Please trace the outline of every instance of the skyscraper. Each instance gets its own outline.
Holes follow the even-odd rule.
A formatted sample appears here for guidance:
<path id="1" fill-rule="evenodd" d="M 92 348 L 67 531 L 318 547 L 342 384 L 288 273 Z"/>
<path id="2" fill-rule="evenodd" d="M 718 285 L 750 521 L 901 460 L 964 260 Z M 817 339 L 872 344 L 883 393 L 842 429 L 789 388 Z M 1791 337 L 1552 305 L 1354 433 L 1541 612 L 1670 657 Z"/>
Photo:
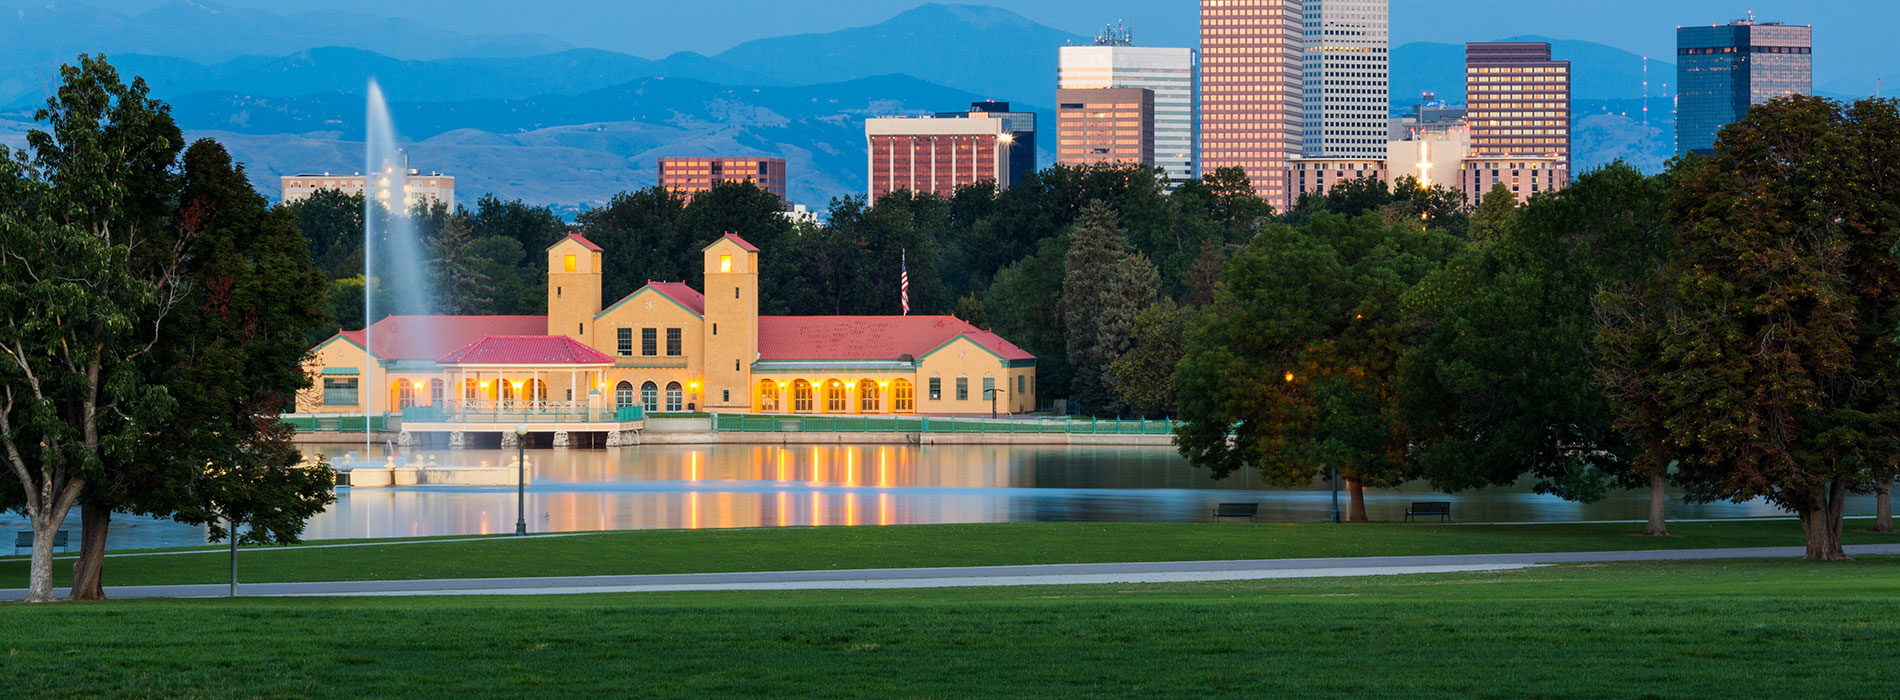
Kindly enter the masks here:
<path id="1" fill-rule="evenodd" d="M 1200 0 L 1201 68 L 1201 169 L 1204 173 L 1225 167 L 1243 168 L 1257 192 L 1276 208 L 1289 209 L 1291 197 L 1286 180 L 1288 158 L 1300 154 L 1303 125 L 1302 76 L 1304 58 L 1303 7 L 1301 0 Z"/>
<path id="2" fill-rule="evenodd" d="M 1155 143 L 1154 92 L 1143 88 L 1105 88 L 1101 89 L 1058 89 L 1057 94 L 1058 105 L 1057 124 L 1058 162 L 1071 165 L 1088 165 L 1097 163 L 1155 165 Z"/>
<path id="3" fill-rule="evenodd" d="M 1570 157 L 1570 62 L 1552 60 L 1550 44 L 1541 42 L 1467 43 L 1466 48 L 1466 85 L 1471 157 L 1489 159 L 1533 156 L 1556 159 L 1567 169 Z"/>
<path id="4" fill-rule="evenodd" d="M 1389 111 L 1388 0 L 1308 0 L 1304 1 L 1303 120 L 1302 155 L 1309 158 L 1385 158 Z"/>
<path id="5" fill-rule="evenodd" d="M 1020 175 L 1034 169 L 1035 114 L 1010 112 L 1008 102 L 983 102 L 973 104 L 971 111 L 940 113 L 932 117 L 907 118 L 893 117 L 867 119 L 869 198 L 874 202 L 880 196 L 900 189 L 949 197 L 961 186 L 992 182 L 1000 189 L 1008 188 Z"/>
<path id="6" fill-rule="evenodd" d="M 1741 119 L 1751 107 L 1781 96 L 1812 93 L 1811 47 L 1813 30 L 1808 26 L 1790 26 L 1775 22 L 1757 23 L 1752 18 L 1723 25 L 1678 27 L 1678 78 L 1677 155 L 1711 151 L 1720 128 Z"/>
<path id="7" fill-rule="evenodd" d="M 658 161 L 658 183 L 664 188 L 680 194 L 690 201 L 693 195 L 710 190 L 714 186 L 726 181 L 751 182 L 779 197 L 782 203 L 790 204 L 786 196 L 787 166 L 784 158 L 746 157 L 660 157 Z"/>
<path id="8" fill-rule="evenodd" d="M 1193 49 L 1134 46 L 1130 35 L 1124 30 L 1107 31 L 1093 46 L 1066 46 L 1059 49 L 1058 89 L 1144 88 L 1154 92 L 1154 164 L 1166 170 L 1171 184 L 1178 185 L 1198 176 L 1196 146 L 1198 135 L 1198 93 L 1195 68 L 1196 53 Z"/>

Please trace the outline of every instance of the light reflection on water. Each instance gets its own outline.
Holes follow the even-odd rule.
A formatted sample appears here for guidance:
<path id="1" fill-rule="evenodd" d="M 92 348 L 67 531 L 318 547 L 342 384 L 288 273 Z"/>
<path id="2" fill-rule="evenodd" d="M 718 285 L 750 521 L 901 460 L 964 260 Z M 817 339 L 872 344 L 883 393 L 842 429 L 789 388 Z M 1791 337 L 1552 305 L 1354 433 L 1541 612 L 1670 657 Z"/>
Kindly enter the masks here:
<path id="1" fill-rule="evenodd" d="M 1205 521 L 1217 502 L 1259 501 L 1264 521 L 1324 521 L 1329 515 L 1330 495 L 1324 482 L 1300 490 L 1268 487 L 1252 471 L 1219 480 L 1190 466 L 1172 448 L 1104 447 L 855 445 L 796 446 L 706 445 L 528 451 L 534 481 L 527 489 L 528 528 L 533 532 L 604 530 L 1039 521 Z M 305 537 L 318 539 L 512 533 L 516 516 L 514 487 L 419 486 L 394 488 L 339 489 L 337 503 L 309 523 Z M 1451 500 L 1455 519 L 1465 522 L 1615 520 L 1645 517 L 1646 492 L 1619 492 L 1598 503 L 1581 504 L 1531 493 L 1526 486 L 1444 495 L 1418 484 L 1396 489 L 1367 491 L 1368 511 L 1374 520 L 1398 520 L 1412 500 Z M 204 542 L 203 528 L 120 516 L 112 529 L 113 548 L 198 544 Z M 401 463 L 432 458 L 440 465 L 511 465 L 513 450 L 443 450 L 398 453 Z M 1763 503 L 1686 505 L 1676 502 L 1669 507 L 1673 518 L 1768 516 L 1783 513 Z M 353 449 L 349 446 L 310 447 L 339 464 Z M 0 531 L 26 527 L 19 515 L 0 516 Z M 1872 498 L 1850 501 L 1850 513 L 1872 512 Z"/>

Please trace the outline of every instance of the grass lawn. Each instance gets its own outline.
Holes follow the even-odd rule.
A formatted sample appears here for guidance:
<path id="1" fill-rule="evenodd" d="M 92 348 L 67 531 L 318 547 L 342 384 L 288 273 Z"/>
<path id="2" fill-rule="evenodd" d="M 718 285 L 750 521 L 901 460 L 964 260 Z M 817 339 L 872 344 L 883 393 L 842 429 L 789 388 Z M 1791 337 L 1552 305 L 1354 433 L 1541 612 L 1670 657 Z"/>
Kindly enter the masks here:
<path id="1" fill-rule="evenodd" d="M 1038 523 L 854 527 L 623 531 L 526 540 L 504 536 L 467 541 L 331 548 L 247 548 L 240 551 L 240 579 L 247 582 L 369 580 L 760 571 L 1028 564 L 1661 549 L 1802 545 L 1802 534 L 1794 520 L 1672 523 L 1673 538 L 1631 537 L 1640 524 L 1550 524 L 1499 526 L 1413 523 L 1308 524 L 1254 523 Z M 228 582 L 228 553 L 215 549 L 205 553 L 107 558 L 105 576 L 108 585 Z M 24 557 L 0 562 L 0 588 L 26 588 L 27 563 Z M 1846 543 L 1900 542 L 1900 537 L 1875 535 L 1849 521 Z M 70 563 L 55 562 L 60 586 L 70 575 Z"/>
<path id="2" fill-rule="evenodd" d="M 1562 566 L 1501 573 L 1189 584 L 869 591 L 744 592 L 524 597 L 127 601 L 96 604 L 0 605 L 0 696 L 29 698 L 698 697 L 1149 698 L 1892 698 L 1900 680 L 1890 655 L 1900 633 L 1900 559 L 1871 558 L 1833 565 L 1784 560 Z"/>

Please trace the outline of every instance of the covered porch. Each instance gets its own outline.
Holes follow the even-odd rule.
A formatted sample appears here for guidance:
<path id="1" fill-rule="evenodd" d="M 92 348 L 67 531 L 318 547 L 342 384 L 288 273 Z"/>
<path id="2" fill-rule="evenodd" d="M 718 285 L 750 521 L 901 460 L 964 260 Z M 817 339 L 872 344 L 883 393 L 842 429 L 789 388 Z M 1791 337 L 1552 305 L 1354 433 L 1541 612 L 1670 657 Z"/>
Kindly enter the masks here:
<path id="1" fill-rule="evenodd" d="M 605 398 L 605 372 L 612 367 L 612 358 L 565 336 L 490 336 L 437 359 L 451 394 L 441 402 L 403 408 L 400 442 L 405 445 L 436 441 L 442 437 L 450 447 L 468 446 L 477 439 L 498 441 L 503 446 L 515 446 L 523 427 L 529 436 L 550 435 L 551 446 L 567 446 L 576 442 L 576 435 L 598 436 L 609 447 L 637 437 L 644 424 L 644 411 L 638 406 L 617 407 Z"/>

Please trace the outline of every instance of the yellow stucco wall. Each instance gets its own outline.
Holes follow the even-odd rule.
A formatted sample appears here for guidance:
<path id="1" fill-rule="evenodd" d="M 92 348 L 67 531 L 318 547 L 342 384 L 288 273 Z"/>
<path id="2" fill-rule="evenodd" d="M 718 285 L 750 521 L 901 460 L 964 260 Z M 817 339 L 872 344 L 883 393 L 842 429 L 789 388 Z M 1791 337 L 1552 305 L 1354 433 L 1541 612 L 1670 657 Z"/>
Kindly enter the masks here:
<path id="1" fill-rule="evenodd" d="M 758 254 L 745 249 L 730 239 L 724 237 L 703 249 L 704 290 L 706 305 L 706 325 L 704 329 L 706 408 L 717 411 L 749 411 L 753 393 L 750 366 L 758 357 Z"/>
<path id="2" fill-rule="evenodd" d="M 589 249 L 572 238 L 565 238 L 546 250 L 549 275 L 547 294 L 549 335 L 567 335 L 591 346 L 596 335 L 591 327 L 594 318 L 601 310 L 602 267 L 600 254 Z"/>
<path id="3" fill-rule="evenodd" d="M 992 402 L 983 396 L 983 379 L 987 376 L 994 380 L 995 388 L 1002 392 L 996 398 L 995 407 L 998 413 L 1028 412 L 1034 405 L 1024 397 L 1017 397 L 1011 372 L 1033 371 L 1033 367 L 1011 370 L 1000 357 L 967 337 L 959 337 L 919 359 L 917 378 L 920 388 L 920 411 L 928 413 L 989 414 Z M 929 393 L 929 384 L 932 377 L 941 378 L 940 398 L 932 399 Z M 967 380 L 966 398 L 957 400 L 957 380 L 960 376 Z"/>
<path id="4" fill-rule="evenodd" d="M 665 410 L 665 387 L 671 382 L 679 382 L 683 393 L 682 409 L 686 404 L 701 409 L 705 404 L 703 378 L 705 374 L 704 321 L 701 316 L 652 287 L 645 287 L 600 314 L 594 321 L 599 330 L 593 333 L 595 349 L 615 358 L 615 366 L 607 372 L 603 393 L 606 405 L 617 405 L 617 391 L 621 382 L 629 383 L 637 406 L 642 385 L 651 380 L 661 392 L 661 410 Z M 668 329 L 680 329 L 682 356 L 667 356 Z M 642 330 L 652 328 L 655 332 L 655 356 L 644 356 Z M 630 354 L 621 356 L 618 339 L 621 328 L 629 329 Z"/>

